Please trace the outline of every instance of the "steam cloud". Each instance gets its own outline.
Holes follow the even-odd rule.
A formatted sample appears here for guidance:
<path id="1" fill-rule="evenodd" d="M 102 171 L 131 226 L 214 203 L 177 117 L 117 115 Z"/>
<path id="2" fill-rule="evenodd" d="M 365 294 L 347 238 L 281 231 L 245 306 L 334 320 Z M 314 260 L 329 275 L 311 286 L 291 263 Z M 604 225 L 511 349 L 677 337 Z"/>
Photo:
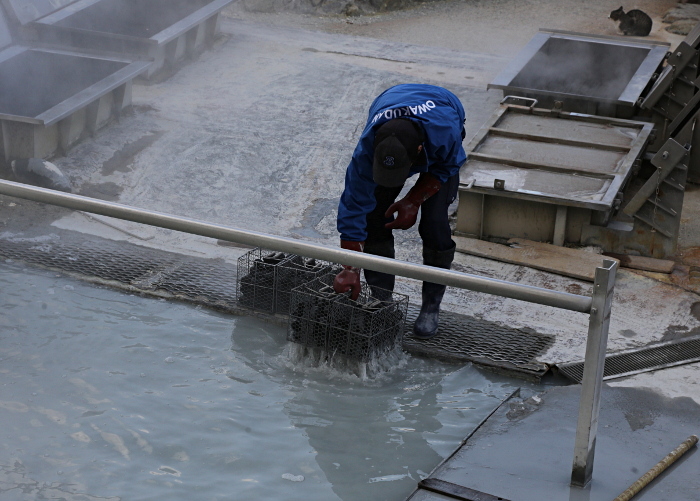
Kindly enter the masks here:
<path id="1" fill-rule="evenodd" d="M 621 95 L 648 53 L 647 48 L 625 47 L 606 43 L 588 42 L 558 38 L 550 38 L 513 80 L 510 85 L 521 88 L 570 94 L 608 100 L 615 100 Z"/>

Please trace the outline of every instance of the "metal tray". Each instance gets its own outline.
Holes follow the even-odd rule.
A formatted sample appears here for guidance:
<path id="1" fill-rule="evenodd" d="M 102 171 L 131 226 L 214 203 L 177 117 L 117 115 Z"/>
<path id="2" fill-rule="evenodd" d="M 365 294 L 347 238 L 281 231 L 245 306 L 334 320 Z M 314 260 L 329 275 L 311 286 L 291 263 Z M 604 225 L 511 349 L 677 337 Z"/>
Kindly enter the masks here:
<path id="1" fill-rule="evenodd" d="M 502 89 L 505 95 L 514 95 L 537 98 L 541 105 L 549 107 L 556 101 L 562 102 L 562 109 L 568 111 L 619 116 L 620 108 L 627 108 L 625 115 L 633 108 L 663 61 L 670 44 L 659 42 L 634 40 L 629 38 L 592 35 L 553 30 L 541 30 L 488 86 L 489 89 Z"/>
<path id="2" fill-rule="evenodd" d="M 604 211 L 611 210 L 616 196 L 630 176 L 633 165 L 642 152 L 653 126 L 649 123 L 565 112 L 553 113 L 549 110 L 515 105 L 503 105 L 482 128 L 467 148 L 468 158 L 460 173 L 460 189 L 473 192 Z M 495 180 L 504 181 L 503 186 L 495 187 Z"/>

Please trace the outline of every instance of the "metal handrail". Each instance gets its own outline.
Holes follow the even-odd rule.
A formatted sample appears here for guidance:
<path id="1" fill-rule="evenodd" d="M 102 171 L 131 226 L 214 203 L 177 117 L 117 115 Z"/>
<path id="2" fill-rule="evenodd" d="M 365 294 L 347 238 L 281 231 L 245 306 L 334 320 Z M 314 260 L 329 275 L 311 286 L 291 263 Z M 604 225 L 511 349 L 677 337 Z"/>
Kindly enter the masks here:
<path id="1" fill-rule="evenodd" d="M 169 214 L 141 209 L 125 205 L 27 185 L 0 179 L 0 194 L 97 214 L 212 238 L 339 263 L 450 286 L 585 313 L 591 311 L 592 297 L 584 296 L 453 271 L 367 254 L 252 231 L 233 228 Z"/>

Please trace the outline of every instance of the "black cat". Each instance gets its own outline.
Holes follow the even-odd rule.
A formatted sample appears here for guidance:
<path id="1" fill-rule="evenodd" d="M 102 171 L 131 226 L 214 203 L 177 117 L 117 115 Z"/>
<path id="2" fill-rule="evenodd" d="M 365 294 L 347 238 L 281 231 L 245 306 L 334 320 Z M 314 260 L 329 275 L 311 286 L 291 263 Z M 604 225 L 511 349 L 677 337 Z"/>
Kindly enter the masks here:
<path id="1" fill-rule="evenodd" d="M 619 28 L 624 35 L 641 36 L 648 36 L 652 27 L 652 20 L 647 14 L 640 10 L 636 9 L 631 10 L 625 13 L 622 6 L 620 8 L 611 12 L 609 18 L 615 21 L 619 21 Z"/>

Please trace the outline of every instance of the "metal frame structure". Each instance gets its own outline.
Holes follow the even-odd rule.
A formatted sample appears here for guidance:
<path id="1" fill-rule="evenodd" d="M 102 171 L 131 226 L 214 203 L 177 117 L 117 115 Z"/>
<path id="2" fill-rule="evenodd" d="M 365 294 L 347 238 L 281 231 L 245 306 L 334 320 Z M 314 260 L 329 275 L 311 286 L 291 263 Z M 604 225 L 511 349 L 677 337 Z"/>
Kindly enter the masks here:
<path id="1" fill-rule="evenodd" d="M 700 105 L 700 93 L 698 93 L 698 83 L 700 83 L 700 24 L 697 24 L 680 44 L 669 54 L 663 69 L 655 80 L 653 85 L 647 94 L 639 100 L 639 107 L 651 114 L 651 119 L 656 125 L 658 132 L 655 139 L 648 147 L 648 151 L 655 152 L 659 150 L 667 139 L 678 135 L 698 109 Z M 690 172 L 689 179 L 694 182 L 700 181 L 700 159 L 694 159 Z"/>
<path id="2" fill-rule="evenodd" d="M 20 75 L 27 73 L 26 87 L 38 78 L 31 76 L 34 69 L 26 60 L 35 57 L 69 60 L 84 68 L 92 68 L 110 64 L 117 68 L 102 77 L 99 81 L 76 85 L 73 94 L 36 114 L 28 112 L 22 115 L 18 112 L 0 113 L 0 153 L 6 161 L 15 158 L 46 158 L 60 151 L 66 151 L 83 137 L 92 134 L 111 120 L 118 117 L 123 110 L 132 104 L 132 80 L 147 70 L 152 63 L 148 61 L 135 61 L 130 57 L 99 54 L 95 52 L 80 52 L 72 49 L 40 47 L 29 44 L 18 43 L 19 20 L 8 0 L 0 0 L 0 64 L 10 65 L 21 59 L 23 65 L 29 66 L 20 68 Z M 51 81 L 52 69 L 41 66 L 44 77 Z M 32 92 L 29 88 L 22 87 L 21 92 Z"/>
<path id="3" fill-rule="evenodd" d="M 526 238 L 531 240 L 552 241 L 557 245 L 580 242 L 583 228 L 588 224 L 605 225 L 614 213 L 621 192 L 639 165 L 639 159 L 652 131 L 652 123 L 535 108 L 537 100 L 507 95 L 500 107 L 473 138 L 467 148 L 468 158 L 460 173 L 460 197 L 457 227 L 457 234 L 479 238 Z M 498 186 L 494 178 L 502 178 Z"/>
<path id="4" fill-rule="evenodd" d="M 609 252 L 626 254 L 636 252 L 644 256 L 664 259 L 675 255 L 680 228 L 683 202 L 692 150 L 690 143 L 677 142 L 674 138 L 669 138 L 651 159 L 650 164 L 656 169 L 643 184 L 627 191 L 624 196 L 631 195 L 612 223 L 605 226 L 588 225 L 583 227 L 581 234 L 581 242 L 585 245 L 597 245 Z"/>
<path id="5" fill-rule="evenodd" d="M 56 191 L 3 180 L 0 184 L 0 194 L 102 215 L 212 238 L 320 259 L 393 274 L 401 276 L 535 303 L 590 314 L 584 374 L 572 478 L 572 485 L 585 485 L 590 481 L 592 473 L 604 363 L 617 263 L 606 259 L 603 267 L 597 268 L 592 297 L 583 296 L 448 270 L 372 255 L 314 244 L 288 238 L 233 228 L 201 221 Z"/>
<path id="6" fill-rule="evenodd" d="M 220 12 L 234 0 L 212 0 L 168 27 L 149 37 L 144 37 L 70 26 L 71 17 L 81 14 L 82 11 L 102 2 L 105 3 L 111 0 L 79 0 L 71 4 L 23 26 L 25 36 L 38 42 L 84 50 L 96 50 L 106 53 L 128 54 L 133 57 L 148 59 L 153 61 L 144 74 L 145 78 L 150 78 L 169 65 L 173 65 L 188 55 L 193 55 L 211 43 L 220 30 Z"/>
<path id="7" fill-rule="evenodd" d="M 2 148 L 6 162 L 12 158 L 45 158 L 59 150 L 64 152 L 86 134 L 92 134 L 114 117 L 118 117 L 123 109 L 131 105 L 131 93 L 133 79 L 148 69 L 150 62 L 142 61 L 133 62 L 122 58 L 114 58 L 102 56 L 90 56 L 72 51 L 49 49 L 41 49 L 22 46 L 12 46 L 0 52 L 0 63 L 28 52 L 68 56 L 85 61 L 95 60 L 97 62 L 111 61 L 120 64 L 122 67 L 94 84 L 82 89 L 77 89 L 75 94 L 36 116 L 23 116 L 0 113 Z"/>

